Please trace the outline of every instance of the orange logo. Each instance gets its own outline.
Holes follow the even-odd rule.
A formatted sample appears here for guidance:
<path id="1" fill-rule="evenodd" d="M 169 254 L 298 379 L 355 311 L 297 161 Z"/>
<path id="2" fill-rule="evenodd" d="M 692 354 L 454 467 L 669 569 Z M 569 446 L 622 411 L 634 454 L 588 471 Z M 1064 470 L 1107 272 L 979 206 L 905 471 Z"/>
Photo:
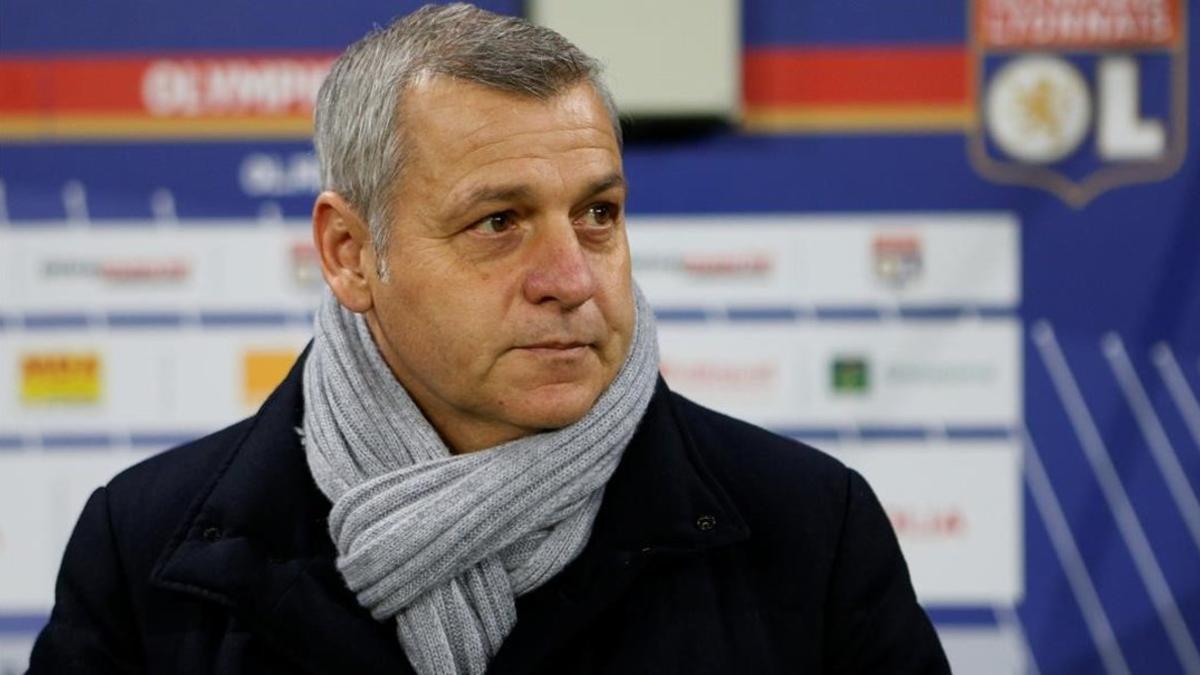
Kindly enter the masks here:
<path id="1" fill-rule="evenodd" d="M 284 379 L 298 356 L 293 350 L 251 350 L 243 353 L 243 400 L 248 407 L 257 408 Z"/>

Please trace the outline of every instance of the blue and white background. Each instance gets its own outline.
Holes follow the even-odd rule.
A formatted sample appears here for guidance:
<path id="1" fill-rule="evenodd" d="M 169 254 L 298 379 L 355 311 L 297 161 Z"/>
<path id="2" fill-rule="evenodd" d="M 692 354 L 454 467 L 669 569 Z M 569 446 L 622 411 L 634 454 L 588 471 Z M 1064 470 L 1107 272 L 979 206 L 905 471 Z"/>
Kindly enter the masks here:
<path id="1" fill-rule="evenodd" d="M 901 539 L 919 595 L 942 635 L 957 673 L 1200 673 L 1200 166 L 1194 146 L 1200 126 L 1200 63 L 1187 41 L 1198 29 L 1192 0 L 1178 3 L 1173 49 L 1040 49 L 1037 53 L 1074 64 L 1089 114 L 1061 120 L 1083 126 L 1069 156 L 1035 167 L 993 136 L 986 99 L 1003 67 L 1023 54 L 980 49 L 966 0 L 855 3 L 746 0 L 739 6 L 745 63 L 773 54 L 807 63 L 863 63 L 921 53 L 964 68 L 960 95 L 935 82 L 908 101 L 881 82 L 862 83 L 877 99 L 856 99 L 854 82 L 818 82 L 761 104 L 750 84 L 763 74 L 747 66 L 743 124 L 667 139 L 634 138 L 625 154 L 634 268 L 659 317 L 664 374 L 674 387 L 704 403 L 813 444 L 860 468 L 880 494 Z M 21 73 L 64 72 L 80 63 L 274 54 L 332 56 L 371 27 L 415 7 L 417 2 L 180 2 L 0 2 L 0 673 L 19 672 L 53 601 L 53 582 L 63 545 L 88 492 L 126 465 L 251 414 L 310 336 L 310 313 L 320 287 L 306 220 L 317 185 L 310 143 L 242 117 L 160 126 L 117 107 L 31 128 L 20 107 L 42 92 Z M 1126 116 L 1159 130 L 1137 156 L 1100 152 L 1100 126 L 1119 112 L 1121 92 L 1133 98 Z M 1077 178 L 1114 168 L 1123 176 L 1083 199 L 1030 178 L 1038 167 Z M 1104 89 L 1099 59 L 1129 58 L 1141 77 Z M 522 3 L 498 0 L 483 6 L 518 14 Z"/>

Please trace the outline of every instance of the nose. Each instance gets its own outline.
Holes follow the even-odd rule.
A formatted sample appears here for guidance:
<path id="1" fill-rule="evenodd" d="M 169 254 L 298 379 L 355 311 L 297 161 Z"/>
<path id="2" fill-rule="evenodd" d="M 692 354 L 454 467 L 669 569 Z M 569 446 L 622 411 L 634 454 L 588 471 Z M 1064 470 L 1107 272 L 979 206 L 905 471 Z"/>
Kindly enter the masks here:
<path id="1" fill-rule="evenodd" d="M 594 296 L 597 288 L 597 282 L 587 253 L 584 249 L 574 229 L 569 222 L 541 228 L 530 243 L 528 266 L 524 280 L 523 290 L 526 300 L 534 304 L 557 302 L 567 310 L 581 305 Z"/>

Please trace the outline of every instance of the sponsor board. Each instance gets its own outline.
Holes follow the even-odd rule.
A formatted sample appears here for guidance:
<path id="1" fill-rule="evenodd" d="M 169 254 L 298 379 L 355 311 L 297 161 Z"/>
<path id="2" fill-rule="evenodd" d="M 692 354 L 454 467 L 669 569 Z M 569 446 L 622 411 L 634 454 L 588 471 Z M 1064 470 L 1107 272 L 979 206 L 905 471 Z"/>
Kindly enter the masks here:
<path id="1" fill-rule="evenodd" d="M 1187 149 L 1187 3 L 1182 0 L 1144 0 L 1137 2 L 1082 0 L 1062 3 L 1039 0 L 972 0 L 969 31 L 982 120 L 970 135 L 969 154 L 976 171 L 991 180 L 1046 189 L 1077 208 L 1104 192 L 1126 184 L 1163 180 L 1180 169 Z M 1169 86 L 1143 86 L 1143 82 L 1165 82 Z"/>
<path id="2" fill-rule="evenodd" d="M 110 435 L 118 440 L 130 432 L 173 435 L 214 431 L 247 416 L 281 378 L 312 335 L 308 327 L 259 327 L 213 330 L 184 326 L 165 334 L 160 330 L 88 331 L 84 342 L 78 333 L 7 330 L 0 333 L 0 354 L 39 356 L 79 355 L 78 345 L 85 342 L 102 366 L 102 395 L 96 391 L 90 362 L 72 361 L 63 376 L 62 369 L 23 382 L 21 356 L 0 359 L 0 382 L 11 383 L 0 390 L 0 434 L 36 439 L 44 434 L 73 433 Z M 88 403 L 66 405 L 41 402 L 84 400 Z M 37 403 L 27 401 L 30 394 Z"/>
<path id="3" fill-rule="evenodd" d="M 938 430 L 946 426 L 1010 427 L 1021 419 L 1022 401 L 1020 324 L 1009 321 L 944 320 L 871 322 L 866 328 L 853 322 L 741 323 L 663 323 L 659 328 L 664 377 L 675 390 L 705 405 L 762 425 L 775 428 L 812 427 L 848 429 L 882 426 L 910 426 Z"/>
<path id="4" fill-rule="evenodd" d="M 890 308 L 900 304 L 925 305 L 979 305 L 1013 308 L 1020 304 L 1019 227 L 1015 218 L 1005 214 L 875 214 L 836 216 L 804 216 L 631 218 L 629 232 L 634 274 L 654 305 L 667 307 L 764 306 L 807 308 L 833 306 L 862 306 Z"/>
<path id="5" fill-rule="evenodd" d="M 1014 308 L 1020 302 L 1018 226 L 1014 218 L 1003 214 L 816 216 L 665 218 L 636 219 L 629 226 L 634 273 L 653 304 L 662 307 L 790 307 L 802 309 L 833 306 L 962 305 Z M 93 229 L 48 227 L 0 229 L 0 254 L 13 273 L 0 283 L 0 303 L 11 311 L 177 311 L 181 308 L 312 311 L 322 287 L 319 260 L 311 247 L 309 222 L 296 220 L 268 223 L 250 220 L 224 220 L 150 226 L 151 222 L 121 221 L 131 227 Z"/>
<path id="6" fill-rule="evenodd" d="M 1015 606 L 1024 590 L 1020 455 L 1017 443 L 974 441 L 938 442 L 874 441 L 830 444 L 824 448 L 865 476 L 884 506 L 904 552 L 919 600 L 928 605 Z"/>
<path id="7" fill-rule="evenodd" d="M 9 273 L 0 276 L 0 306 L 11 312 L 77 312 L 92 315 L 108 313 L 171 313 L 209 311 L 281 311 L 304 312 L 313 309 L 323 284 L 307 221 L 265 222 L 233 219 L 157 225 L 149 221 L 119 221 L 120 227 L 84 228 L 51 226 L 0 228 L 0 266 L 7 266 Z"/>

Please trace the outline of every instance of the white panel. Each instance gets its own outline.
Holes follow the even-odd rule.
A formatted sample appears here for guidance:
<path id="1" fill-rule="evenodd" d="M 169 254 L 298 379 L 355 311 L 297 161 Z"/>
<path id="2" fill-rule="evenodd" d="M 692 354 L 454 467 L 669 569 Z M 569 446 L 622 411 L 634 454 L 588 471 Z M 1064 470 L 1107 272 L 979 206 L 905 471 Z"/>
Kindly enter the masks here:
<path id="1" fill-rule="evenodd" d="M 53 602 L 54 583 L 67 540 L 89 495 L 122 469 L 144 458 L 147 454 L 128 451 L 97 450 L 71 453 L 22 453 L 0 454 L 0 606 L 5 614 L 48 614 Z"/>
<path id="2" fill-rule="evenodd" d="M 607 79 L 623 115 L 716 115 L 728 118 L 736 117 L 740 99 L 740 3 L 729 0 L 607 0 L 601 3 L 590 0 L 534 0 L 527 4 L 530 19 L 560 32 L 582 50 L 605 64 Z"/>
<path id="3" fill-rule="evenodd" d="M 17 675 L 21 673 L 25 673 L 28 667 L 28 659 L 33 647 L 34 635 L 0 635 L 0 675 Z"/>
<path id="4" fill-rule="evenodd" d="M 659 329 L 664 377 L 675 390 L 715 409 L 768 427 L 914 425 L 923 427 L 966 426 L 1013 426 L 1020 418 L 1022 406 L 1020 328 L 1015 322 L 962 319 L 945 321 L 871 321 L 767 323 L 661 323 Z M 858 363 L 866 373 L 862 386 L 836 386 L 834 369 Z"/>
<path id="5" fill-rule="evenodd" d="M 1015 606 L 1023 594 L 1023 549 L 1019 446 L 1015 443 L 975 441 L 935 442 L 874 441 L 860 444 L 841 444 L 825 448 L 865 476 L 888 512 L 896 530 L 920 601 L 925 605 Z"/>
<path id="6" fill-rule="evenodd" d="M 0 228 L 0 261 L 9 272 L 7 287 L 0 284 L 0 306 L 7 312 L 97 312 L 304 311 L 315 305 L 322 282 L 314 265 L 309 224 L 298 220 L 269 226 L 251 221 L 227 220 L 223 221 L 191 221 L 186 224 L 157 226 L 141 221 L 108 223 L 101 227 L 78 228 L 51 226 Z"/>
<path id="7" fill-rule="evenodd" d="M 1020 634 L 1016 630 L 1005 628 L 962 627 L 938 627 L 938 633 L 947 656 L 952 672 L 974 675 L 1016 675 L 1020 673 L 1037 673 L 1036 669 L 1026 664 L 1026 651 Z"/>
<path id="8" fill-rule="evenodd" d="M 635 275 L 653 304 L 670 306 L 783 305 L 803 308 L 818 306 L 866 306 L 886 309 L 905 304 L 926 305 L 966 304 L 1013 308 L 1020 303 L 1019 228 L 1012 215 L 986 214 L 870 214 L 838 216 L 709 217 L 632 218 L 629 228 Z"/>
<path id="9" fill-rule="evenodd" d="M 215 430 L 253 413 L 243 375 L 248 356 L 255 352 L 288 353 L 298 355 L 311 336 L 311 330 L 305 326 L 271 328 L 203 329 L 192 327 L 166 330 L 96 329 L 76 332 L 11 330 L 0 333 L 0 433 L 67 432 L 183 432 Z M 27 355 L 67 354 L 92 351 L 100 356 L 100 399 L 94 402 L 30 404 L 22 400 L 20 362 Z"/>

